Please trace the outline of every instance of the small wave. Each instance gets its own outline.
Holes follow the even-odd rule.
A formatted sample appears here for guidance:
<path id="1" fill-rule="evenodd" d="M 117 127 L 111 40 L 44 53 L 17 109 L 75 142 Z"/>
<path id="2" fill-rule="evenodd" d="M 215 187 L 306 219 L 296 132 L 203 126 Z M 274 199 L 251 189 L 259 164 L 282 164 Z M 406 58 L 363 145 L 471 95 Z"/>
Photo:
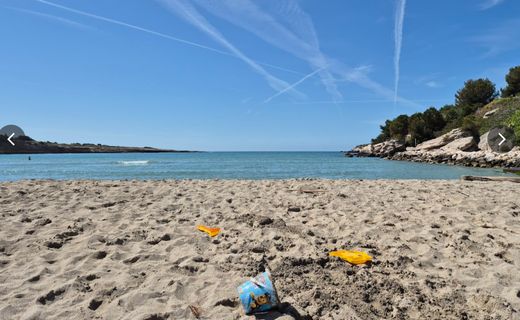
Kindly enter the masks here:
<path id="1" fill-rule="evenodd" d="M 137 161 L 118 161 L 118 164 L 125 165 L 135 165 L 133 166 L 140 165 L 147 165 L 149 162 L 149 160 L 141 160 Z"/>

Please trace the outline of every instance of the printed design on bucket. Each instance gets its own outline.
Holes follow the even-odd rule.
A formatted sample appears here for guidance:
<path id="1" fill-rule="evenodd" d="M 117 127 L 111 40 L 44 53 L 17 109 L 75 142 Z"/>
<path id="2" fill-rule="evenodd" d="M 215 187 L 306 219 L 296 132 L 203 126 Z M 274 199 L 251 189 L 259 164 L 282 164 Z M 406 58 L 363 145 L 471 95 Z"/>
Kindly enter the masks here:
<path id="1" fill-rule="evenodd" d="M 240 298 L 242 304 L 246 314 L 249 314 L 268 311 L 278 305 L 278 298 L 274 286 L 270 277 L 270 273 L 267 271 L 245 282 L 237 288 Z"/>
<path id="2" fill-rule="evenodd" d="M 269 294 L 266 293 L 260 296 L 256 297 L 255 297 L 254 293 L 251 292 L 250 295 L 252 299 L 251 306 L 251 307 L 253 311 L 258 308 L 269 303 L 270 302 L 269 299 L 270 299 Z"/>

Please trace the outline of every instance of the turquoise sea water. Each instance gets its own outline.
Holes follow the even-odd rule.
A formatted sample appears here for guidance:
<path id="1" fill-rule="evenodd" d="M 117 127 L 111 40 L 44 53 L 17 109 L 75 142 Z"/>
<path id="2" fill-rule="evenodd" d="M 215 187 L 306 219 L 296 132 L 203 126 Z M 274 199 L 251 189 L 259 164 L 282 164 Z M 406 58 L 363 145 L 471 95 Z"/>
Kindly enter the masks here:
<path id="1" fill-rule="evenodd" d="M 397 161 L 392 161 L 375 158 L 345 158 L 341 152 L 209 152 L 205 153 L 111 154 L 57 154 L 31 155 L 32 161 L 27 160 L 29 155 L 0 155 L 0 180 L 9 181 L 24 179 L 218 179 L 277 179 L 300 178 L 352 179 L 458 179 L 462 175 L 505 175 L 498 169 L 480 169 L 443 165 L 436 165 Z"/>

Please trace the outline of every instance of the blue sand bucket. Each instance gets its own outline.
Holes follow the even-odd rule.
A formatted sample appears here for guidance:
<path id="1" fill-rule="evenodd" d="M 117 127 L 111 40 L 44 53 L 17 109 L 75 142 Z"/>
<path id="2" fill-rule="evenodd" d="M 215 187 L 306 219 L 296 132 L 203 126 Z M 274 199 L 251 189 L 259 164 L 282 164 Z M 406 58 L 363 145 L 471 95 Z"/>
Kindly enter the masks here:
<path id="1" fill-rule="evenodd" d="M 242 305 L 247 315 L 260 312 L 265 312 L 275 307 L 279 303 L 275 287 L 272 282 L 270 272 L 266 271 L 245 282 L 237 288 Z"/>

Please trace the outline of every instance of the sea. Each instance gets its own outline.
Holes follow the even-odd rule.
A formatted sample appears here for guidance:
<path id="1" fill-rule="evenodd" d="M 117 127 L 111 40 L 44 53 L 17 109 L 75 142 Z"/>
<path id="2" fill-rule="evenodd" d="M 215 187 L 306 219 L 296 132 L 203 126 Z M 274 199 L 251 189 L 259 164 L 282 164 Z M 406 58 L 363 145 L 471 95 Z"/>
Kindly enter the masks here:
<path id="1" fill-rule="evenodd" d="M 505 174 L 499 169 L 484 169 L 456 166 L 418 163 L 371 158 L 347 158 L 340 152 L 199 152 L 195 153 L 131 153 L 109 154 L 43 154 L 21 155 L 0 155 L 0 181 L 13 181 L 27 179 L 54 179 L 59 180 L 82 179 L 110 180 L 135 179 L 145 180 L 162 179 L 284 179 L 307 178 L 340 179 L 458 179 L 463 175 L 500 176 Z"/>

